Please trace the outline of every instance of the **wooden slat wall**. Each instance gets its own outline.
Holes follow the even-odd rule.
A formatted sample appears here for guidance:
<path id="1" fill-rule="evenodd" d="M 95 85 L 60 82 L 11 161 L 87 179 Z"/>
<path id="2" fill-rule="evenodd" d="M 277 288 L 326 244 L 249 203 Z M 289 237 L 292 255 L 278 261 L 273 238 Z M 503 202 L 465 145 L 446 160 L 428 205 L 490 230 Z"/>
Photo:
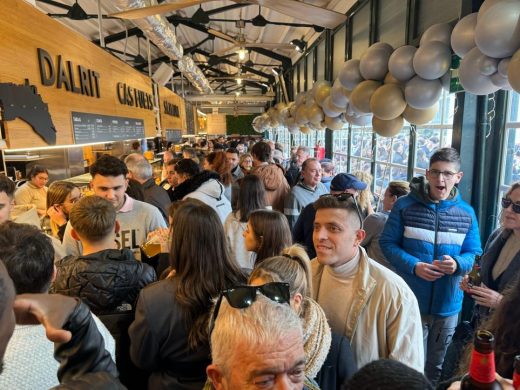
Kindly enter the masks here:
<path id="1" fill-rule="evenodd" d="M 184 101 L 182 98 L 167 88 L 165 87 L 159 87 L 159 99 L 161 119 L 161 126 L 163 130 L 170 129 L 182 129 L 182 134 L 186 134 L 186 113 Z M 179 117 L 172 116 L 165 113 L 165 108 L 164 103 L 167 102 L 178 107 L 179 113 Z"/>

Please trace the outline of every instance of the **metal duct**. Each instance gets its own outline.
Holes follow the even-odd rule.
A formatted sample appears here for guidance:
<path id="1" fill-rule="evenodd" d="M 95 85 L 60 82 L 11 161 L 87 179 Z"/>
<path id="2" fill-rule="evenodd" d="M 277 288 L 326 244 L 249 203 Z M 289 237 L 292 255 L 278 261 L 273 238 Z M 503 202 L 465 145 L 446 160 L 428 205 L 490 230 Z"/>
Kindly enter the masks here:
<path id="1" fill-rule="evenodd" d="M 200 92 L 209 93 L 213 92 L 208 81 L 198 66 L 194 63 L 192 59 L 183 55 L 183 48 L 177 41 L 176 35 L 165 17 L 161 15 L 152 16 L 133 20 L 133 23 L 142 30 L 145 35 L 165 54 L 173 60 L 178 60 L 178 67 L 184 75 Z M 150 5 L 149 0 L 116 0 L 116 6 L 121 10 L 132 8 L 141 8 Z"/>

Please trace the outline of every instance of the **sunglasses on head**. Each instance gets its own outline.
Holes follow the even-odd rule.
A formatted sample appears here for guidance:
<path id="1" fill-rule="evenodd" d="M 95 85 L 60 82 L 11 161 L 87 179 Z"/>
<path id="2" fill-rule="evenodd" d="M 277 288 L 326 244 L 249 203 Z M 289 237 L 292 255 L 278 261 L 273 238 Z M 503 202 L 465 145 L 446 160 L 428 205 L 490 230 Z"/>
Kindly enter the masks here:
<path id="1" fill-rule="evenodd" d="M 501 204 L 504 209 L 507 209 L 511 204 L 512 208 L 512 211 L 517 214 L 520 214 L 520 204 L 514 203 L 513 202 L 511 199 L 506 198 L 502 198 L 501 200 Z"/>
<path id="2" fill-rule="evenodd" d="M 325 194 L 320 196 L 320 198 L 322 198 L 333 197 L 339 201 L 343 202 L 347 201 L 352 200 L 353 203 L 355 207 L 356 212 L 360 222 L 360 228 L 364 227 L 363 226 L 363 220 L 359 206 L 357 202 L 356 197 L 354 194 L 343 192 L 344 193 L 334 194 Z"/>
<path id="3" fill-rule="evenodd" d="M 266 297 L 277 303 L 289 303 L 290 301 L 289 283 L 281 282 L 273 282 L 258 286 L 241 285 L 222 291 L 215 305 L 209 326 L 209 335 L 211 335 L 221 304 L 223 297 L 225 297 L 232 308 L 243 309 L 251 306 L 256 299 L 256 297 L 259 292 Z"/>

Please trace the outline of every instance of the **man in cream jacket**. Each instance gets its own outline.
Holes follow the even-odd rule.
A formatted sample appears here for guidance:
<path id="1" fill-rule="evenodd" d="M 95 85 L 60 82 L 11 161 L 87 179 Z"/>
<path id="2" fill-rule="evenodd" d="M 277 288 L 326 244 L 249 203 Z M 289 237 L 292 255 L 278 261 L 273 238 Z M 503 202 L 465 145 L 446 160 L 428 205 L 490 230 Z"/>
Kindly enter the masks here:
<path id="1" fill-rule="evenodd" d="M 355 359 L 359 368 L 372 361 L 382 358 L 387 358 L 399 361 L 421 372 L 424 370 L 424 354 L 420 312 L 415 296 L 405 282 L 397 275 L 368 257 L 365 250 L 359 246 L 365 236 L 357 204 L 351 194 L 344 193 L 336 195 L 324 195 L 314 203 L 317 211 L 314 224 L 313 241 L 317 256 L 312 262 L 314 299 L 322 306 L 328 318 L 332 331 L 346 336 L 350 340 Z"/>

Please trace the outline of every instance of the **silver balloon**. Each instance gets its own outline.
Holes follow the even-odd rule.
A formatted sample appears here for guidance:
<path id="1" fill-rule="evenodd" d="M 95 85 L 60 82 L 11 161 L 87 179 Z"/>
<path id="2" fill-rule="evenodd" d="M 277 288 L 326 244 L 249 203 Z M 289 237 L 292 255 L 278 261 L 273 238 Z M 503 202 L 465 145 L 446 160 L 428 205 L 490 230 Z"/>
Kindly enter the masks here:
<path id="1" fill-rule="evenodd" d="M 385 42 L 377 42 L 373 44 L 367 49 L 370 50 L 381 49 L 391 54 L 394 50 L 394 48 L 389 44 Z"/>
<path id="2" fill-rule="evenodd" d="M 388 71 L 388 63 L 390 56 L 392 53 L 384 48 L 374 48 L 376 49 L 369 48 L 362 57 L 360 61 L 360 72 L 363 78 L 367 80 L 373 80 L 382 81 L 385 77 Z"/>
<path id="3" fill-rule="evenodd" d="M 412 107 L 418 109 L 425 109 L 437 103 L 442 93 L 442 86 L 439 80 L 425 80 L 418 76 L 414 76 L 405 86 L 405 101 Z"/>
<path id="4" fill-rule="evenodd" d="M 477 59 L 477 65 L 481 74 L 486 76 L 490 76 L 496 72 L 497 72 L 498 68 L 498 60 L 494 58 L 489 57 L 483 54 Z"/>
<path id="5" fill-rule="evenodd" d="M 325 98 L 329 96 L 330 94 L 330 88 L 331 90 L 330 83 L 327 81 L 318 81 L 313 85 L 312 92 L 314 99 L 315 100 L 317 104 L 321 106 Z"/>
<path id="6" fill-rule="evenodd" d="M 363 79 L 359 69 L 360 60 L 356 59 L 352 59 L 345 62 L 342 68 L 339 73 L 338 78 L 343 87 L 349 90 L 353 90 Z"/>
<path id="7" fill-rule="evenodd" d="M 507 77 L 503 77 L 502 75 L 497 72 L 490 77 L 491 81 L 493 84 L 501 89 L 506 90 L 512 90 L 512 87 L 509 82 Z"/>
<path id="8" fill-rule="evenodd" d="M 402 82 L 405 82 L 411 79 L 416 74 L 413 65 L 413 59 L 415 54 L 417 50 L 416 47 L 410 45 L 406 45 L 398 48 L 391 54 L 388 65 L 389 71 L 393 77 Z"/>
<path id="9" fill-rule="evenodd" d="M 307 109 L 306 105 L 301 105 L 296 108 L 295 113 L 295 122 L 300 126 L 304 125 L 308 122 Z"/>
<path id="10" fill-rule="evenodd" d="M 479 9 L 478 14 L 478 19 L 480 20 L 481 17 L 491 8 L 498 3 L 500 3 L 506 1 L 518 1 L 516 0 L 487 0 L 483 2 Z"/>
<path id="11" fill-rule="evenodd" d="M 438 23 L 440 24 L 435 24 L 431 26 L 422 34 L 420 42 L 420 47 L 427 42 L 435 41 L 439 41 L 449 46 L 451 38 L 452 28 L 451 24 L 447 23 Z"/>
<path id="12" fill-rule="evenodd" d="M 332 118 L 328 116 L 326 116 L 324 120 L 324 125 L 328 128 L 332 130 L 340 130 L 343 128 L 344 124 L 344 122 L 338 117 Z"/>
<path id="13" fill-rule="evenodd" d="M 487 10 L 485 14 L 479 18 L 475 31 L 475 41 L 477 46 L 481 52 L 490 57 L 497 58 L 503 58 L 512 56 L 516 50 L 520 48 L 520 25 L 519 21 L 520 15 L 520 3 L 517 1 L 504 1 L 496 4 Z"/>
<path id="14" fill-rule="evenodd" d="M 489 77 L 481 74 L 475 63 L 482 53 L 479 50 L 477 46 L 467 53 L 460 63 L 459 75 L 460 82 L 467 92 L 477 95 L 486 95 L 497 91 L 499 88 L 492 83 Z"/>
<path id="15" fill-rule="evenodd" d="M 344 107 L 339 107 L 335 105 L 332 101 L 331 96 L 328 96 L 324 101 L 322 105 L 322 110 L 325 115 L 333 118 L 338 116 L 343 112 L 346 110 L 346 103 Z"/>
<path id="16" fill-rule="evenodd" d="M 507 77 L 508 73 L 508 69 L 510 61 L 511 61 L 511 57 L 507 57 L 509 58 L 505 58 L 499 61 L 497 69 L 498 73 L 504 77 Z"/>
<path id="17" fill-rule="evenodd" d="M 323 120 L 324 115 L 322 110 L 320 106 L 316 104 L 315 104 L 310 107 L 307 108 L 307 115 L 309 122 L 310 122 L 316 125 L 317 124 L 321 123 Z"/>
<path id="18" fill-rule="evenodd" d="M 476 46 L 475 41 L 475 30 L 477 23 L 477 13 L 473 13 L 466 16 L 459 21 L 454 28 L 451 37 L 451 46 L 453 50 L 459 57 L 463 58 L 466 53 Z"/>
<path id="19" fill-rule="evenodd" d="M 439 41 L 428 41 L 423 44 L 421 44 L 413 59 L 413 65 L 416 73 L 422 78 L 428 80 L 433 80 L 439 78 L 449 70 L 451 62 L 451 51 L 449 46 Z"/>
<path id="20" fill-rule="evenodd" d="M 344 88 L 341 84 L 338 78 L 336 80 L 333 85 L 330 92 L 330 97 L 333 104 L 339 107 L 341 107 L 346 106 L 349 101 L 349 99 L 350 91 Z"/>

